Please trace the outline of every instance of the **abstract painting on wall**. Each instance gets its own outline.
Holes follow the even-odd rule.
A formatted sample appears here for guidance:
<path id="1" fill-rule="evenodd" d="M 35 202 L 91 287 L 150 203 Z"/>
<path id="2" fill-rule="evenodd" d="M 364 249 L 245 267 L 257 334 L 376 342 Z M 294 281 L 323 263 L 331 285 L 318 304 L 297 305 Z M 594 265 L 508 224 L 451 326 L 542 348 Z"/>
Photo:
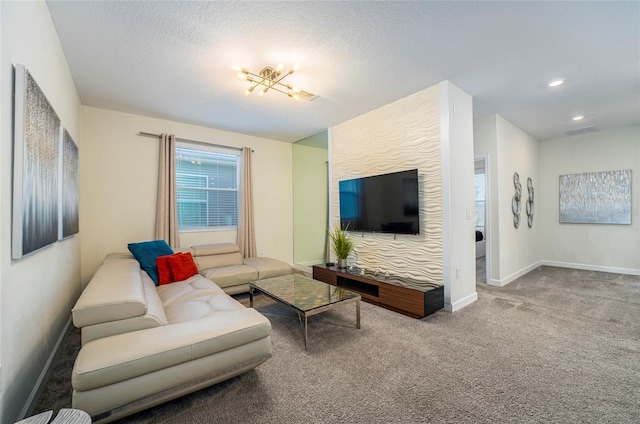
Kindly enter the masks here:
<path id="1" fill-rule="evenodd" d="M 66 129 L 63 129 L 61 146 L 62 152 L 62 164 L 60 172 L 61 176 L 61 209 L 60 232 L 59 238 L 62 239 L 73 235 L 79 232 L 79 201 L 78 172 L 79 154 L 77 145 L 69 134 Z"/>
<path id="2" fill-rule="evenodd" d="M 631 190 L 632 174 L 631 170 L 619 170 L 615 171 L 560 175 L 559 187 L 560 223 L 585 223 L 608 224 L 631 224 L 631 215 L 632 197 Z"/>
<path id="3" fill-rule="evenodd" d="M 61 123 L 56 113 L 35 81 L 23 65 L 16 65 L 15 74 L 14 172 L 13 191 L 12 258 L 18 259 L 57 241 L 59 222 L 59 198 L 58 179 Z"/>

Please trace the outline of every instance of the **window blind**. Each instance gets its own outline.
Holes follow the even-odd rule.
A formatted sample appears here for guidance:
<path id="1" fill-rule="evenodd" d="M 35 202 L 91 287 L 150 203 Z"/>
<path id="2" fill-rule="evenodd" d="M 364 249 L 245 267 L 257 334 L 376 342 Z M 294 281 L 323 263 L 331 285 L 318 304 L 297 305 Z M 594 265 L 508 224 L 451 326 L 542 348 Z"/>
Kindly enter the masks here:
<path id="1" fill-rule="evenodd" d="M 180 230 L 193 230 L 232 227 L 236 227 L 238 218 L 239 157 L 239 153 L 214 151 L 204 147 L 186 147 L 182 145 L 176 146 L 176 178 L 178 221 Z"/>

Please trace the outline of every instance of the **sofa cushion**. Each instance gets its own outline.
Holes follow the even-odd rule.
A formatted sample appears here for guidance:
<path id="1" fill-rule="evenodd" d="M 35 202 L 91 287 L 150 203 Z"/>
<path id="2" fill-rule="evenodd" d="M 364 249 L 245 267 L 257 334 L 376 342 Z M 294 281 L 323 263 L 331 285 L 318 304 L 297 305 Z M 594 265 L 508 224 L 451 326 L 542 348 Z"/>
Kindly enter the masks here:
<path id="1" fill-rule="evenodd" d="M 254 258 L 244 258 L 244 264 L 256 268 L 258 272 L 258 279 L 264 279 L 282 276 L 291 274 L 292 268 L 289 264 L 275 259 L 264 257 L 258 257 Z"/>
<path id="2" fill-rule="evenodd" d="M 239 253 L 239 246 L 235 244 L 231 243 L 219 243 L 215 244 L 209 244 L 192 246 L 191 249 L 194 256 L 198 256 L 217 255 L 229 253 Z"/>
<path id="3" fill-rule="evenodd" d="M 81 341 L 82 345 L 97 339 L 138 330 L 161 326 L 169 324 L 165 312 L 162 302 L 156 290 L 156 286 L 146 272 L 140 271 L 142 281 L 147 304 L 147 310 L 145 314 L 130 318 L 114 321 L 110 321 L 88 326 L 82 327 L 81 336 Z M 136 264 L 138 262 L 133 260 Z"/>
<path id="4" fill-rule="evenodd" d="M 170 255 L 174 253 L 173 251 L 164 240 L 154 240 L 152 241 L 134 243 L 129 243 L 128 248 L 130 251 L 139 262 L 143 270 L 147 272 L 157 286 L 159 283 L 158 271 L 157 269 L 156 258 L 160 256 Z"/>
<path id="5" fill-rule="evenodd" d="M 194 258 L 200 271 L 211 268 L 218 268 L 226 266 L 238 265 L 242 265 L 242 256 L 237 245 L 229 243 L 223 243 L 221 244 L 212 244 L 193 246 Z"/>
<path id="6" fill-rule="evenodd" d="M 201 271 L 205 269 L 217 268 L 221 268 L 229 266 L 233 266 L 242 265 L 242 257 L 239 252 L 237 253 L 233 253 L 214 255 L 201 256 L 197 256 L 194 258 L 199 270 Z"/>
<path id="7" fill-rule="evenodd" d="M 222 288 L 243 284 L 245 284 L 258 279 L 258 271 L 253 267 L 246 265 L 234 265 L 232 266 L 227 266 L 219 268 L 201 269 L 200 274 L 212 281 Z"/>
<path id="8" fill-rule="evenodd" d="M 131 318 L 143 315 L 147 312 L 147 303 L 141 276 L 140 266 L 137 261 L 114 261 L 101 265 L 83 292 L 72 310 L 74 326 L 81 327 L 106 322 Z"/>
<path id="9" fill-rule="evenodd" d="M 225 294 L 223 290 L 211 281 L 199 275 L 195 275 L 187 280 L 157 287 L 157 291 L 158 295 L 162 301 L 168 322 L 172 324 L 204 318 L 214 315 L 220 312 L 244 309 L 244 306 L 229 296 Z"/>

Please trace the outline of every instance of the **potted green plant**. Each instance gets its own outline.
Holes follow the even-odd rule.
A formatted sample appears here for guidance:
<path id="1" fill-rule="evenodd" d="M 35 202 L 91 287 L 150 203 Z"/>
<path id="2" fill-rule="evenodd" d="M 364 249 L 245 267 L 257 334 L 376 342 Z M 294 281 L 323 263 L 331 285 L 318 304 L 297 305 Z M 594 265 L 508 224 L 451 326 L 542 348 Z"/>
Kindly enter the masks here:
<path id="1" fill-rule="evenodd" d="M 332 243 L 332 249 L 338 260 L 338 268 L 347 268 L 347 258 L 353 249 L 353 241 L 348 233 L 347 234 L 348 227 L 343 230 L 340 226 L 336 226 L 333 231 L 329 231 L 329 235 Z"/>

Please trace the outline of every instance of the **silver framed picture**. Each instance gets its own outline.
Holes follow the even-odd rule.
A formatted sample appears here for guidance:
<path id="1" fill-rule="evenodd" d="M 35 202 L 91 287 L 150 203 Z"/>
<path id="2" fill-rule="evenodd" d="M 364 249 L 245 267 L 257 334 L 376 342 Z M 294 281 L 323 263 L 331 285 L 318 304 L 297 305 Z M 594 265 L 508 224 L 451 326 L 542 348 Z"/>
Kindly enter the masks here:
<path id="1" fill-rule="evenodd" d="M 617 170 L 615 171 L 596 172 L 576 174 L 560 175 L 559 180 L 559 223 L 602 224 L 613 224 L 626 225 L 631 224 L 632 194 L 632 170 Z"/>
<path id="2" fill-rule="evenodd" d="M 57 241 L 59 226 L 59 166 L 61 121 L 36 82 L 24 66 L 17 63 L 15 70 L 15 102 L 13 182 L 12 258 L 17 259 L 41 249 Z"/>
<path id="3" fill-rule="evenodd" d="M 79 232 L 79 176 L 78 172 L 79 154 L 78 147 L 66 129 L 62 127 L 61 134 L 61 141 L 60 145 L 61 153 L 60 180 L 60 218 L 59 239 L 63 239 L 71 236 Z"/>

